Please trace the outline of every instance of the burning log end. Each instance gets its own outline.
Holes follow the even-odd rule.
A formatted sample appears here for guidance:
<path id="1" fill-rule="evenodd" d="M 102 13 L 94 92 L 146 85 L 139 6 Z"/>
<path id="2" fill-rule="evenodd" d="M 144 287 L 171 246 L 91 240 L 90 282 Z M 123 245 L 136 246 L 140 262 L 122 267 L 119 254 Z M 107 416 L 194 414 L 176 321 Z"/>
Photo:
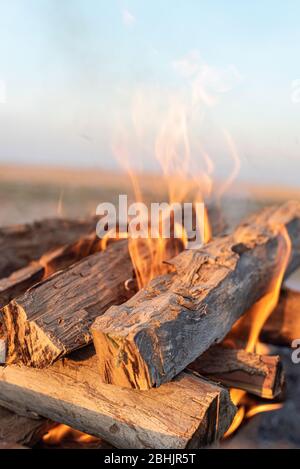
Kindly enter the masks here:
<path id="1" fill-rule="evenodd" d="M 241 389 L 265 399 L 273 399 L 279 396 L 284 390 L 285 378 L 281 360 L 279 356 L 269 356 L 259 355 L 241 350 L 237 350 L 226 348 L 218 345 L 212 347 L 200 357 L 191 364 L 188 368 L 204 376 L 206 376 L 213 381 L 222 383 L 224 385 L 233 388 Z"/>

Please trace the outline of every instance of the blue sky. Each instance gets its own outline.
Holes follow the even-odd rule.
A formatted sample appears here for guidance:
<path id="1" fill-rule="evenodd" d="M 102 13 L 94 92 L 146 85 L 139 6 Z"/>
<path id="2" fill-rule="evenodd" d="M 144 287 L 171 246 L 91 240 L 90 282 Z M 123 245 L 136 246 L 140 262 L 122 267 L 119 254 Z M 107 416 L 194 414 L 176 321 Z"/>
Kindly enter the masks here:
<path id="1" fill-rule="evenodd" d="M 146 169 L 157 169 L 154 154 L 156 137 L 174 100 L 180 103 L 187 121 L 192 160 L 198 163 L 204 150 L 214 162 L 217 174 L 225 176 L 232 162 L 222 131 L 229 132 L 234 141 L 242 162 L 239 179 L 296 185 L 300 184 L 299 130 L 300 124 L 300 95 L 297 82 L 300 78 L 300 1 L 255 0 L 247 3 L 236 0 L 121 1 L 87 0 L 0 0 L 0 81 L 5 88 L 5 102 L 1 102 L 0 85 L 0 162 L 28 163 L 81 166 L 118 167 L 112 152 L 120 127 L 131 159 Z M 133 115 L 138 122 L 132 123 Z"/>

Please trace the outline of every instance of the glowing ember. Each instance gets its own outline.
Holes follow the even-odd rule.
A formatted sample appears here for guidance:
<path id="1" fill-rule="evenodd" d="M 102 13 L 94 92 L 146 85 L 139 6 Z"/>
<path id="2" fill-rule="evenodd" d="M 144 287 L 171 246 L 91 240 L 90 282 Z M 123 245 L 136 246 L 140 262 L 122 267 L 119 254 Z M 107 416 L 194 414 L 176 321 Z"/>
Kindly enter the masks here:
<path id="1" fill-rule="evenodd" d="M 43 442 L 50 446 L 60 445 L 64 442 L 68 441 L 69 442 L 84 443 L 88 444 L 97 443 L 99 439 L 90 435 L 83 433 L 63 424 L 59 424 L 48 432 L 48 433 L 43 436 Z"/>

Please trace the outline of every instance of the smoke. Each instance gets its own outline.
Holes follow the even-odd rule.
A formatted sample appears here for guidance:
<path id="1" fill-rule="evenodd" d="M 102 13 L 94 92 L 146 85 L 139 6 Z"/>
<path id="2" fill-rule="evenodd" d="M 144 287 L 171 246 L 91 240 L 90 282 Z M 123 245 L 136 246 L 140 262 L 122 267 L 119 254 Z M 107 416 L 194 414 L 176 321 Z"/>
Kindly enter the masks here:
<path id="1" fill-rule="evenodd" d="M 234 64 L 230 64 L 223 68 L 214 67 L 206 63 L 201 57 L 200 53 L 196 50 L 189 52 L 184 58 L 172 61 L 172 68 L 191 83 L 190 84 L 193 90 L 193 97 L 195 102 L 199 101 L 199 100 L 209 106 L 215 105 L 220 95 L 230 91 L 242 82 L 242 75 Z"/>

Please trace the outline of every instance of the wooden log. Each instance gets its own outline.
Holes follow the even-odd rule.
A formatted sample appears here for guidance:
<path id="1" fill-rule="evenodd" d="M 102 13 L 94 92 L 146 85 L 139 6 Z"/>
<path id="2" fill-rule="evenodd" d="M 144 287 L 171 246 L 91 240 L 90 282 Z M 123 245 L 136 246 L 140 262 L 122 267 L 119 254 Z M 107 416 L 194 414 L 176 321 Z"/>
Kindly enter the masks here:
<path id="1" fill-rule="evenodd" d="M 0 279 L 0 309 L 7 305 L 13 299 L 24 293 L 28 289 L 43 279 L 47 278 L 52 274 L 73 264 L 83 258 L 96 252 L 101 250 L 101 242 L 95 234 L 91 234 L 82 237 L 74 243 L 60 247 L 46 253 L 37 261 L 32 262 L 27 266 L 14 272 L 7 278 Z M 2 318 L 2 313 L 0 313 L 0 364 L 5 363 L 6 357 L 7 341 L 5 329 Z"/>
<path id="2" fill-rule="evenodd" d="M 300 339 L 300 292 L 289 289 L 283 289 L 278 306 L 267 321 L 262 331 L 261 338 L 264 342 L 275 344 L 291 346 L 291 343 L 296 339 Z"/>
<path id="3" fill-rule="evenodd" d="M 101 251 L 101 241 L 95 233 L 92 233 L 87 235 L 82 236 L 74 242 L 70 244 L 67 244 L 49 252 L 47 252 L 40 258 L 38 262 L 44 269 L 44 278 L 47 278 L 57 271 L 65 269 L 73 264 L 90 255 Z"/>
<path id="4" fill-rule="evenodd" d="M 31 447 L 35 445 L 47 431 L 56 425 L 55 423 L 43 418 L 38 418 L 34 419 L 18 415 L 10 410 L 0 407 L 0 441 L 11 442 Z"/>
<path id="5" fill-rule="evenodd" d="M 58 361 L 48 368 L 41 370 L 30 367 L 11 365 L 0 368 L 0 398 L 1 404 L 16 406 L 33 411 L 46 418 L 63 423 L 83 432 L 102 438 L 114 446 L 121 448 L 193 448 L 210 444 L 221 437 L 232 422 L 236 409 L 232 403 L 227 390 L 189 372 L 182 373 L 173 381 L 158 389 L 154 389 L 144 392 L 103 384 L 98 380 L 97 359 L 93 347 L 89 346 L 76 352 L 70 357 Z"/>
<path id="6" fill-rule="evenodd" d="M 279 356 L 265 356 L 247 352 L 243 350 L 234 350 L 217 345 L 212 347 L 200 357 L 187 367 L 189 369 L 209 378 L 210 380 L 218 382 L 226 386 L 243 390 L 266 399 L 274 399 L 282 392 L 284 383 L 284 375 L 281 361 Z"/>
<path id="7" fill-rule="evenodd" d="M 279 256 L 283 254 L 285 242 L 282 232 L 283 226 L 288 231 L 292 245 L 292 253 L 288 271 L 295 269 L 300 263 L 300 203 L 291 202 L 278 207 L 267 208 L 238 227 L 232 235 L 216 239 L 199 250 L 184 251 L 171 262 L 178 272 L 162 276 L 154 280 L 126 303 L 119 307 L 113 306 L 103 315 L 96 319 L 92 327 L 93 338 L 99 358 L 99 375 L 103 382 L 145 390 L 169 381 L 216 342 L 221 342 L 236 321 L 240 317 L 268 291 L 270 280 L 278 268 Z"/>
<path id="8" fill-rule="evenodd" d="M 44 267 L 37 262 L 33 262 L 27 266 L 14 272 L 7 278 L 0 279 L 0 308 L 1 308 L 10 302 L 14 298 L 25 292 L 31 286 L 38 282 L 43 278 L 45 271 Z"/>
<path id="9" fill-rule="evenodd" d="M 104 312 L 111 304 L 119 304 L 127 299 L 131 292 L 127 290 L 125 284 L 126 280 L 132 276 L 132 266 L 128 250 L 127 242 L 120 241 L 111 245 L 106 251 L 97 253 L 87 257 L 65 270 L 53 275 L 48 279 L 36 285 L 30 289 L 22 296 L 12 301 L 3 308 L 3 318 L 7 339 L 7 363 L 22 362 L 27 365 L 38 367 L 43 367 L 48 365 L 58 358 L 67 354 L 72 351 L 85 345 L 91 341 L 91 335 L 89 328 L 99 311 Z"/>
<path id="10" fill-rule="evenodd" d="M 27 266 L 32 261 L 37 260 L 46 252 L 58 247 L 75 242 L 79 238 L 83 235 L 95 232 L 96 222 L 96 218 L 90 217 L 89 219 L 83 220 L 71 220 L 58 218 L 52 219 L 47 219 L 30 224 L 9 226 L 0 228 L 0 249 L 1 253 L 0 264 L 0 278 L 7 277 L 15 271 Z"/>
<path id="11" fill-rule="evenodd" d="M 47 278 L 54 273 L 60 270 L 64 269 L 87 256 L 101 250 L 101 240 L 94 234 L 80 237 L 75 243 L 60 247 L 45 253 L 38 261 L 34 261 L 25 267 L 13 272 L 9 277 L 0 279 L 0 309 L 8 304 L 11 300 L 24 293 L 28 289 L 43 279 Z"/>

